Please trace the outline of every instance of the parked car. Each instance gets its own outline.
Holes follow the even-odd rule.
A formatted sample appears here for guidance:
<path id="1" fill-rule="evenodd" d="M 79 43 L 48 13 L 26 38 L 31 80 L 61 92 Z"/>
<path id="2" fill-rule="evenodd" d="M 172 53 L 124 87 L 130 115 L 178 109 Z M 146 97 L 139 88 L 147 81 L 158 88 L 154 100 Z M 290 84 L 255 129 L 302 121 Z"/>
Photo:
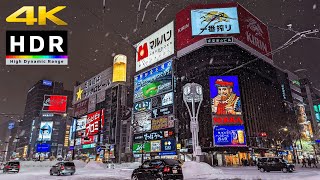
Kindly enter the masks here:
<path id="1" fill-rule="evenodd" d="M 267 162 L 268 158 L 266 157 L 260 157 L 259 159 L 258 157 L 257 164 L 258 170 L 260 170 L 262 164 L 266 162 Z"/>
<path id="2" fill-rule="evenodd" d="M 266 159 L 268 161 L 261 163 L 260 168 L 260 172 L 263 172 L 268 171 L 266 172 L 275 171 L 281 171 L 285 173 L 290 172 L 291 172 L 295 171 L 295 167 L 294 165 L 289 163 L 285 160 L 279 157 L 271 157 Z"/>
<path id="3" fill-rule="evenodd" d="M 50 171 L 50 175 L 54 175 L 54 174 L 59 176 L 62 175 L 68 174 L 72 175 L 74 174 L 76 170 L 75 166 L 73 162 L 60 162 L 56 164 L 51 167 Z"/>
<path id="4" fill-rule="evenodd" d="M 10 161 L 6 163 L 5 163 L 3 167 L 3 173 L 11 172 L 18 173 L 20 170 L 20 162 L 18 161 Z"/>
<path id="5" fill-rule="evenodd" d="M 163 180 L 172 179 L 179 180 L 177 179 L 183 180 L 183 177 L 182 168 L 177 160 L 169 159 L 154 159 L 152 160 L 148 160 L 144 162 L 141 166 L 133 171 L 131 178 L 133 180 L 153 180 L 151 179 L 158 180 Z"/>

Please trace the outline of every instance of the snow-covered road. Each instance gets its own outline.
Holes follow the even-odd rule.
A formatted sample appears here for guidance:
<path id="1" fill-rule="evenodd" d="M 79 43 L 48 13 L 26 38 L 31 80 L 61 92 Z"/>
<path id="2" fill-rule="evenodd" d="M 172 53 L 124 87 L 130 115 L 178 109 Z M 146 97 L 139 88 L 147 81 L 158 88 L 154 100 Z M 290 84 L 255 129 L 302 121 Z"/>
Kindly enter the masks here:
<path id="1" fill-rule="evenodd" d="M 101 180 L 130 179 L 133 169 L 139 166 L 139 163 L 128 163 L 115 166 L 115 169 L 108 169 L 104 164 L 92 162 L 88 164 L 81 162 L 75 162 L 77 169 L 76 174 L 72 176 L 50 176 L 49 171 L 50 167 L 57 162 L 23 162 L 21 166 L 21 171 L 17 174 L 6 174 L 0 173 L 0 180 L 49 180 L 53 179 L 58 180 Z M 183 166 L 183 172 L 186 180 L 227 179 L 246 179 L 284 180 L 288 179 L 305 180 L 316 180 L 320 179 L 320 168 L 303 168 L 298 167 L 295 173 L 269 172 L 262 173 L 255 167 L 240 167 L 236 168 L 224 167 L 217 167 L 213 168 L 207 164 L 203 163 L 187 162 Z"/>

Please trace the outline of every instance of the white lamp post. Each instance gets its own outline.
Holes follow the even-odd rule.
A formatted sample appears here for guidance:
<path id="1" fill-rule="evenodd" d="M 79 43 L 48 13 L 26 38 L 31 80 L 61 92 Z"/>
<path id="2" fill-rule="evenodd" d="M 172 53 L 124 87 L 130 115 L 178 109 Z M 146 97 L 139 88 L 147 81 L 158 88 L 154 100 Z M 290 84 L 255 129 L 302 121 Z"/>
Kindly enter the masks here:
<path id="1" fill-rule="evenodd" d="M 187 107 L 190 117 L 191 120 L 190 124 L 190 128 L 192 135 L 193 155 L 197 157 L 197 161 L 200 161 L 199 156 L 202 155 L 201 147 L 199 145 L 199 136 L 198 138 L 199 129 L 198 116 L 200 107 L 203 99 L 203 95 L 202 86 L 198 84 L 194 83 L 187 83 L 183 88 L 183 99 Z M 189 103 L 191 103 L 191 109 L 190 111 Z M 196 109 L 196 103 L 198 103 L 198 107 Z"/>

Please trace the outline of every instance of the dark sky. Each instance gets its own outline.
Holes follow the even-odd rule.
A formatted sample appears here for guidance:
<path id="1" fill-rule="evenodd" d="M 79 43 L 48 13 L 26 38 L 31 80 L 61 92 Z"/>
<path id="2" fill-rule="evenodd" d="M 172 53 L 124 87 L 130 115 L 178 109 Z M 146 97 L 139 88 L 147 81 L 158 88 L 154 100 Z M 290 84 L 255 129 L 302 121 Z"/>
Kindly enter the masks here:
<path id="1" fill-rule="evenodd" d="M 153 0 L 149 6 L 143 23 L 141 23 L 143 12 L 148 0 L 142 0 L 140 15 L 137 20 L 139 0 L 106 0 L 106 13 L 102 13 L 102 0 L 8 0 L 1 0 L 0 5 L 0 85 L 0 112 L 23 114 L 27 91 L 35 82 L 44 78 L 63 82 L 66 88 L 71 90 L 75 81 L 83 81 L 111 66 L 114 54 L 122 53 L 128 55 L 129 70 L 136 70 L 131 66 L 135 61 L 134 49 L 127 43 L 126 39 L 134 44 L 173 20 L 176 13 L 187 5 L 197 3 L 208 3 L 229 2 L 233 1 L 213 0 L 209 1 L 201 0 Z M 66 28 L 69 32 L 69 66 L 5 66 L 5 30 L 59 30 Z M 320 0 L 239 0 L 238 2 L 266 24 L 286 28 L 287 24 L 291 23 L 293 28 L 298 31 L 314 29 L 320 27 Z M 282 68 L 292 70 L 304 68 L 308 70 L 313 83 L 320 89 L 319 69 L 320 39 L 305 39 L 280 52 L 274 56 L 274 62 Z M 46 5 L 48 10 L 61 4 L 68 7 L 56 15 L 67 22 L 68 26 L 57 26 L 49 21 L 47 26 L 27 26 L 23 24 L 6 23 L 5 18 L 21 7 L 28 5 Z M 269 27 L 269 31 L 272 45 L 274 49 L 281 45 L 295 34 L 291 32 Z M 155 23 L 155 17 L 165 5 L 166 7 Z M 0 122 L 6 119 L 0 116 Z M 138 31 L 134 30 L 138 24 Z"/>

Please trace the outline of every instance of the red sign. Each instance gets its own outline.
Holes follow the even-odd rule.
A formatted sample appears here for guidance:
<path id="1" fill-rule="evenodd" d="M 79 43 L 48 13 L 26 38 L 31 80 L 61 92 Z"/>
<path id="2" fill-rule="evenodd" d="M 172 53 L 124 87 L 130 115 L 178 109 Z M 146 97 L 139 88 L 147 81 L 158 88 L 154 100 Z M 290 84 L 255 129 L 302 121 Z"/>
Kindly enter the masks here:
<path id="1" fill-rule="evenodd" d="M 86 130 L 86 134 L 87 136 L 91 136 L 97 134 L 99 131 L 99 123 L 101 120 L 101 110 L 97 111 L 96 111 L 87 115 Z"/>
<path id="2" fill-rule="evenodd" d="M 205 38 L 212 37 L 223 37 L 227 35 L 221 34 L 214 34 L 206 35 L 192 36 L 191 17 L 191 10 L 198 9 L 220 8 L 233 7 L 237 7 L 240 30 L 240 34 L 227 34 L 228 37 L 232 36 L 241 41 L 250 47 L 259 52 L 263 54 L 269 53 L 271 50 L 271 46 L 267 26 L 254 16 L 250 13 L 247 10 L 237 3 L 223 3 L 223 4 L 195 5 L 191 5 L 182 10 L 176 14 L 176 38 L 177 36 L 176 47 L 177 51 L 178 51 Z M 273 58 L 270 54 L 269 58 Z"/>
<path id="3" fill-rule="evenodd" d="M 41 110 L 46 111 L 53 112 L 64 113 L 66 112 L 67 100 L 67 96 L 53 95 L 46 95 L 44 96 L 43 109 Z"/>
<path id="4" fill-rule="evenodd" d="M 138 56 L 137 60 L 139 61 L 147 57 L 148 57 L 148 48 L 147 43 L 144 43 L 144 44 L 138 47 L 138 51 L 137 54 L 138 52 Z"/>
<path id="5" fill-rule="evenodd" d="M 213 124 L 216 125 L 220 125 L 235 124 L 243 124 L 243 120 L 242 120 L 241 116 L 229 116 L 225 117 L 224 116 L 220 117 L 213 117 Z"/>
<path id="6" fill-rule="evenodd" d="M 85 140 L 85 138 L 80 139 L 82 140 L 81 144 L 90 144 L 94 143 L 94 136 L 88 136 L 88 139 Z"/>

